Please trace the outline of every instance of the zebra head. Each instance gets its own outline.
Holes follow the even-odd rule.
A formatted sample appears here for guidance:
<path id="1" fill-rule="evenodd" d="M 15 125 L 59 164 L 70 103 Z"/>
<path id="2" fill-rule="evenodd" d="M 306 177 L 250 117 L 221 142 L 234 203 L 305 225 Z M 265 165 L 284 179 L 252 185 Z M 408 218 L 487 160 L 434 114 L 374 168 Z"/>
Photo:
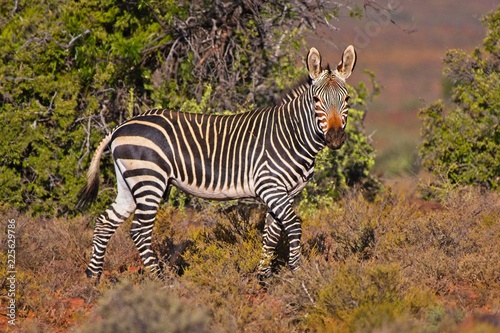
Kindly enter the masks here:
<path id="1" fill-rule="evenodd" d="M 345 81 L 351 74 L 355 66 L 356 60 L 356 54 L 353 46 L 349 45 L 344 52 L 341 61 L 333 71 L 329 65 L 324 70 L 321 66 L 321 57 L 319 52 L 315 48 L 311 48 L 307 57 L 307 65 L 311 82 L 314 106 L 320 130 L 323 134 L 326 145 L 332 149 L 337 149 L 341 148 L 346 139 L 345 127 L 347 123 L 348 107 L 349 109 L 348 100 L 349 98 L 348 91 L 345 86 Z"/>

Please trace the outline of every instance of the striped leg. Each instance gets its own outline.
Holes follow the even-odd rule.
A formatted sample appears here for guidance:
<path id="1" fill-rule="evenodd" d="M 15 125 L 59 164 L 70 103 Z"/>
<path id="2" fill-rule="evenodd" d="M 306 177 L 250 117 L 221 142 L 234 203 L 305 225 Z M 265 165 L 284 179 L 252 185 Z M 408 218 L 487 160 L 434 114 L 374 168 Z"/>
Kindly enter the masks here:
<path id="1" fill-rule="evenodd" d="M 293 199 L 288 196 L 285 191 L 276 192 L 276 187 L 273 193 L 268 193 L 264 200 L 268 205 L 270 212 L 266 218 L 266 227 L 264 231 L 264 245 L 263 247 L 264 255 L 259 266 L 260 275 L 264 277 L 269 276 L 271 268 L 269 264 L 271 259 L 274 255 L 274 251 L 279 240 L 281 229 L 284 229 L 289 241 L 289 266 L 293 272 L 298 269 L 300 264 L 300 251 L 301 225 L 295 213 L 292 208 Z"/>
<path id="2" fill-rule="evenodd" d="M 142 260 L 145 266 L 148 267 L 152 274 L 161 277 L 161 271 L 157 257 L 152 248 L 152 234 L 154 223 L 161 197 L 151 191 L 144 191 L 148 194 L 137 199 L 137 208 L 135 212 L 130 232 L 133 241 L 140 254 Z"/>
<path id="3" fill-rule="evenodd" d="M 289 243 L 289 258 L 288 262 L 290 267 L 292 271 L 296 271 L 300 268 L 301 248 L 301 239 L 302 231 L 300 222 L 293 210 L 292 210 L 290 206 L 290 212 L 287 216 L 286 220 L 283 222 L 285 231 L 287 235 Z"/>
<path id="4" fill-rule="evenodd" d="M 87 277 L 92 278 L 99 279 L 103 269 L 104 257 L 107 245 L 111 237 L 119 226 L 129 217 L 136 207 L 133 197 L 123 179 L 120 172 L 116 172 L 117 178 L 117 186 L 118 194 L 113 204 L 97 218 L 93 238 L 93 243 L 92 256 L 89 264 L 85 272 L 86 272 Z"/>
<path id="5" fill-rule="evenodd" d="M 282 228 L 279 223 L 272 215 L 269 211 L 266 216 L 263 238 L 263 255 L 261 260 L 259 264 L 259 276 L 261 279 L 270 277 L 272 274 L 271 269 L 272 261 L 275 256 L 275 250 L 278 244 L 280 237 Z"/>
<path id="6" fill-rule="evenodd" d="M 287 236 L 289 244 L 289 256 L 288 263 L 291 270 L 295 271 L 300 268 L 301 245 L 300 244 L 302 232 L 300 221 L 295 213 L 292 208 L 293 199 L 288 197 L 287 196 L 287 201 L 283 202 L 281 206 L 277 208 L 277 212 L 279 213 L 278 217 L 282 224 L 285 232 Z"/>

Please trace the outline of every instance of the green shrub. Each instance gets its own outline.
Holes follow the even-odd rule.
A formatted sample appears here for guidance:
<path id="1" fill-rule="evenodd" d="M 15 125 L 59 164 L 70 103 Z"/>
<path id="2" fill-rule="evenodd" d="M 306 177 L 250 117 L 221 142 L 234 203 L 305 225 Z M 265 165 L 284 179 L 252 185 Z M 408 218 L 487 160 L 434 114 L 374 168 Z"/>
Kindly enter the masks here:
<path id="1" fill-rule="evenodd" d="M 383 172 L 383 174 L 389 178 L 408 175 L 414 175 L 418 174 L 420 166 L 420 159 L 416 150 L 418 143 L 418 139 L 414 138 L 407 138 L 405 139 L 400 137 L 398 142 L 391 146 L 390 148 L 386 149 L 376 156 L 375 166 L 376 172 Z"/>
<path id="2" fill-rule="evenodd" d="M 487 35 L 482 48 L 468 54 L 460 50 L 451 50 L 447 52 L 444 61 L 445 65 L 444 74 L 451 83 L 451 105 L 447 106 L 444 102 L 439 101 L 420 111 L 422 141 L 419 151 L 423 161 L 423 166 L 445 180 L 455 184 L 472 184 L 495 190 L 500 190 L 500 160 L 498 156 L 500 145 L 500 55 L 499 47 L 500 41 L 499 29 L 500 25 L 500 6 L 496 11 L 485 16 L 483 20 L 486 26 Z"/>

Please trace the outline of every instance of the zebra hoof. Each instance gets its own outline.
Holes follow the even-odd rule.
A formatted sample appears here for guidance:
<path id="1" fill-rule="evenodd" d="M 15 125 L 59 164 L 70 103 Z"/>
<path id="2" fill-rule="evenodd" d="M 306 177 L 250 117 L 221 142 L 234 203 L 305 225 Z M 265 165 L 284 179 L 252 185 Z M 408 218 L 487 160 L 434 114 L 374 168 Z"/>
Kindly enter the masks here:
<path id="1" fill-rule="evenodd" d="M 88 267 L 85 271 L 85 273 L 87 277 L 88 278 L 95 281 L 97 285 L 98 281 L 99 282 L 101 273 L 96 273 L 92 272 Z"/>
<path id="2" fill-rule="evenodd" d="M 268 269 L 259 271 L 257 274 L 257 278 L 259 282 L 259 283 L 262 287 L 266 288 L 270 279 L 271 279 L 273 275 L 271 270 L 270 268 Z"/>

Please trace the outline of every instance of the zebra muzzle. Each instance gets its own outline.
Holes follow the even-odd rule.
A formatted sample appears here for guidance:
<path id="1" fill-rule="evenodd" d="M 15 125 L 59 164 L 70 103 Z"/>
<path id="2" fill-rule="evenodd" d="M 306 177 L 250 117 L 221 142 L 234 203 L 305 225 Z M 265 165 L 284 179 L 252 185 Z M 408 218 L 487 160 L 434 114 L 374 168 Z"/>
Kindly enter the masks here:
<path id="1" fill-rule="evenodd" d="M 328 147 L 332 149 L 337 149 L 341 148 L 344 143 L 346 139 L 346 134 L 343 128 L 330 128 L 327 132 L 325 137 L 325 141 L 326 141 Z"/>

